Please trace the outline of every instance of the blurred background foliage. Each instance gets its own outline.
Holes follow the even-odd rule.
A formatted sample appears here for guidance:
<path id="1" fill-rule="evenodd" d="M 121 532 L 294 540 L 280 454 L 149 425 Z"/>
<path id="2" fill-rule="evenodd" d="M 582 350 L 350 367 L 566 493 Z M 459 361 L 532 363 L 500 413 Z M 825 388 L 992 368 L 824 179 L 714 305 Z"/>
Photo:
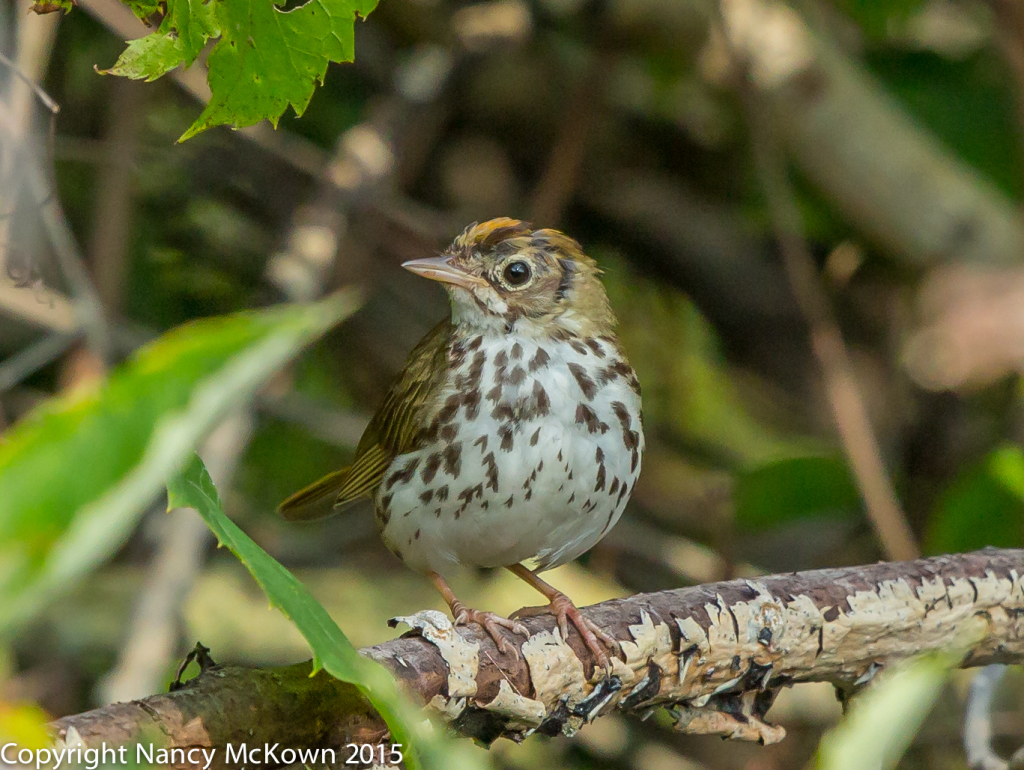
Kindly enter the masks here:
<path id="1" fill-rule="evenodd" d="M 815 325 L 793 293 L 771 187 L 755 161 L 758 138 L 790 161 L 793 203 L 877 447 L 911 533 L 924 554 L 1024 544 L 1024 414 L 1019 372 L 1024 362 L 1024 240 L 1017 212 L 1024 189 L 1024 22 L 1013 0 L 792 0 L 787 17 L 813 38 L 823 75 L 762 93 L 772 120 L 752 122 L 751 85 L 735 73 L 711 0 L 385 0 L 356 30 L 356 63 L 331 69 L 304 116 L 236 132 L 220 128 L 174 144 L 203 108 L 203 64 L 148 84 L 97 76 L 144 27 L 115 0 L 84 0 L 65 18 L 27 16 L 20 0 L 1 7 L 0 49 L 61 106 L 55 116 L 33 95 L 18 110 L 16 78 L 5 68 L 0 237 L 0 429 L 14 431 L 32 410 L 58 396 L 82 399 L 146 342 L 191 319 L 316 298 L 341 285 L 363 288 L 362 308 L 222 420 L 201 451 L 230 516 L 261 546 L 296 573 L 358 647 L 388 639 L 387 617 L 442 605 L 427 583 L 398 564 L 379 542 L 369 507 L 309 526 L 287 525 L 273 513 L 281 498 L 348 461 L 362 428 L 411 346 L 446 310 L 443 292 L 400 270 L 401 261 L 435 252 L 471 221 L 506 215 L 564 229 L 601 263 L 626 348 L 643 384 L 648 448 L 642 476 L 624 520 L 591 552 L 550 579 L 582 604 L 617 596 L 757 573 L 872 562 L 894 549 L 873 527 L 835 418 L 834 383 L 810 344 Z M 33 723 L 34 703 L 56 716 L 157 691 L 198 638 L 220 663 L 275 664 L 303 658 L 307 646 L 189 511 L 166 514 L 157 499 L 110 558 L 34 609 L 31 622 L 0 638 L 0 731 Z M 790 731 L 786 742 L 767 748 L 675 734 L 662 721 L 604 718 L 573 739 L 499 743 L 483 758 L 497 767 L 787 770 L 804 767 L 840 711 L 829 687 L 799 686 L 781 697 L 771 716 Z M 965 769 L 958 738 L 966 678 L 955 675 L 901 762 L 905 768 Z M 537 599 L 509 576 L 466 574 L 455 589 L 472 603 L 506 613 Z M 1023 741 L 1019 680 L 998 704 L 996 745 L 1008 750 Z M 62 256 L 44 214 L 58 200 L 81 253 Z M 17 511 L 21 544 L 46 539 L 47 510 Z M 93 480 L 112 444 L 102 438 L 72 472 Z M 42 169 L 45 195 L 16 193 L 32 162 Z M 161 371 L 171 392 L 188 393 L 194 370 Z M 850 104 L 859 118 L 828 125 L 827 112 Z M 729 20 L 759 4 L 728 0 L 721 7 Z M 62 485 L 68 481 L 35 470 L 25 484 Z"/>

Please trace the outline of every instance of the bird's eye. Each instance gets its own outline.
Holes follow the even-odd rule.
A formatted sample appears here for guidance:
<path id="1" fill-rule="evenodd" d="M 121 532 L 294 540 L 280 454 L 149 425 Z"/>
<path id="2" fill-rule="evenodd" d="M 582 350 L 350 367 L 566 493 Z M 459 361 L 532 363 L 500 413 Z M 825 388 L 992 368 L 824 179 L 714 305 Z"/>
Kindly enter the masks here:
<path id="1" fill-rule="evenodd" d="M 531 273 L 529 265 L 524 261 L 513 261 L 506 266 L 503 272 L 503 279 L 509 286 L 514 287 L 522 286 L 530 279 Z"/>

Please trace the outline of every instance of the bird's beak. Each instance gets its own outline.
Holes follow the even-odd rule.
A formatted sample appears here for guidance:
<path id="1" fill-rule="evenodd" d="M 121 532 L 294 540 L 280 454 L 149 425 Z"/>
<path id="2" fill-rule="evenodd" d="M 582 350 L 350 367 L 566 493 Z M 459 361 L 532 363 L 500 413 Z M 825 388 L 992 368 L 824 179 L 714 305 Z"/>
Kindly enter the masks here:
<path id="1" fill-rule="evenodd" d="M 484 279 L 470 274 L 452 264 L 452 256 L 441 256 L 411 260 L 402 263 L 402 267 L 420 276 L 433 280 L 454 285 L 470 290 L 476 289 L 488 285 Z"/>

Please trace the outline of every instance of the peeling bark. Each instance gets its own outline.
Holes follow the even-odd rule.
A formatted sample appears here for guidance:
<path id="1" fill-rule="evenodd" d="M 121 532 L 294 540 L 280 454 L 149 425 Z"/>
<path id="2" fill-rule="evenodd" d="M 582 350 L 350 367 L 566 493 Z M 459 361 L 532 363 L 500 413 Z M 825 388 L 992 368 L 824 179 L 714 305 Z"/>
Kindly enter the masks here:
<path id="1" fill-rule="evenodd" d="M 428 610 L 397 620 L 416 629 L 405 636 L 362 651 L 389 669 L 408 693 L 462 733 L 488 743 L 502 736 L 519 741 L 534 732 L 570 735 L 586 722 L 615 709 L 645 714 L 661 707 L 672 707 L 681 731 L 776 743 L 786 735 L 764 718 L 779 688 L 801 682 L 828 681 L 846 698 L 886 666 L 924 652 L 962 646 L 967 650 L 963 666 L 1024 662 L 1024 549 L 987 549 L 973 553 L 732 581 L 630 597 L 589 607 L 583 612 L 622 644 L 622 655 L 613 659 L 611 676 L 596 670 L 576 631 L 563 641 L 551 615 L 522 617 L 531 634 L 524 642 L 516 637 L 517 655 L 498 653 L 490 637 L 476 626 L 453 629 L 445 614 Z M 233 740 L 265 741 L 287 736 L 288 745 L 339 746 L 347 742 L 377 742 L 385 736 L 383 724 L 354 688 L 321 675 L 308 678 L 308 663 L 281 669 L 213 668 L 175 692 L 63 718 L 51 725 L 57 738 L 67 740 L 71 727 L 87 745 L 127 741 L 157 727 L 172 745 L 219 746 Z"/>

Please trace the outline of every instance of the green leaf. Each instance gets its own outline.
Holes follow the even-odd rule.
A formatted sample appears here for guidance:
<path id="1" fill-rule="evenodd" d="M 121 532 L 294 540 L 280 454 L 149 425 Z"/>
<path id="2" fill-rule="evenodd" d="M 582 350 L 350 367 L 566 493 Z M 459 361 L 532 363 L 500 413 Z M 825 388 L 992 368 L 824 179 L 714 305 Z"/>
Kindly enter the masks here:
<path id="1" fill-rule="evenodd" d="M 115 552 L 129 535 L 139 518 L 160 492 L 168 475 L 178 469 L 199 441 L 232 409 L 245 402 L 263 382 L 302 348 L 354 309 L 357 297 L 348 292 L 309 306 L 295 306 L 203 320 L 178 328 L 147 347 L 113 375 L 102 389 L 51 400 L 9 431 L 0 447 L 0 637 L 15 632 L 42 604 Z"/>
<path id="2" fill-rule="evenodd" d="M 850 518 L 863 509 L 856 485 L 845 461 L 839 457 L 811 456 L 782 459 L 737 474 L 735 493 L 736 517 L 739 524 L 750 529 L 766 529 L 795 519 L 823 516 Z"/>
<path id="3" fill-rule="evenodd" d="M 264 551 L 224 514 L 216 489 L 200 459 L 194 454 L 183 472 L 168 483 L 169 508 L 188 507 L 196 509 L 224 547 L 229 548 L 248 570 L 274 606 L 292 621 L 310 645 L 314 655 L 313 674 L 321 667 L 336 678 L 356 685 L 370 700 L 390 727 L 394 742 L 402 744 L 407 766 L 412 770 L 425 765 L 436 768 L 452 768 L 478 764 L 471 760 L 467 763 L 464 750 L 451 745 L 437 746 L 438 740 L 425 731 L 414 728 L 425 718 L 401 696 L 390 673 L 377 663 L 360 655 L 327 612 L 289 571 Z"/>
<path id="4" fill-rule="evenodd" d="M 1024 453 L 1016 445 L 1006 445 L 997 449 L 980 464 L 966 471 L 940 496 L 931 520 L 926 540 L 926 550 L 930 553 L 943 553 L 975 550 L 986 546 L 1007 547 L 1018 547 L 1024 544 Z"/>
<path id="5" fill-rule="evenodd" d="M 923 656 L 880 675 L 867 691 L 855 698 L 845 719 L 822 738 L 815 767 L 819 770 L 885 770 L 895 767 L 930 710 L 942 687 L 960 656 L 953 654 Z"/>
<path id="6" fill-rule="evenodd" d="M 66 13 L 70 12 L 74 5 L 73 0 L 36 0 L 29 9 L 37 14 L 42 15 L 60 11 Z"/>
<path id="7" fill-rule="evenodd" d="M 154 14 L 161 9 L 161 4 L 160 0 L 124 0 L 136 17 L 145 22 Z"/>
<path id="8" fill-rule="evenodd" d="M 190 67 L 209 39 L 219 39 L 207 60 L 212 97 L 200 117 L 181 137 L 182 141 L 214 125 L 227 124 L 239 128 L 268 119 L 275 125 L 289 105 L 300 116 L 307 107 L 317 83 L 322 84 L 329 62 L 351 62 L 354 57 L 354 24 L 357 17 L 366 17 L 376 6 L 377 0 L 310 0 L 296 9 L 285 11 L 269 0 L 167 0 L 167 13 L 159 29 L 146 37 L 131 41 L 114 66 L 105 72 L 137 79 L 154 80 L 179 65 Z"/>

